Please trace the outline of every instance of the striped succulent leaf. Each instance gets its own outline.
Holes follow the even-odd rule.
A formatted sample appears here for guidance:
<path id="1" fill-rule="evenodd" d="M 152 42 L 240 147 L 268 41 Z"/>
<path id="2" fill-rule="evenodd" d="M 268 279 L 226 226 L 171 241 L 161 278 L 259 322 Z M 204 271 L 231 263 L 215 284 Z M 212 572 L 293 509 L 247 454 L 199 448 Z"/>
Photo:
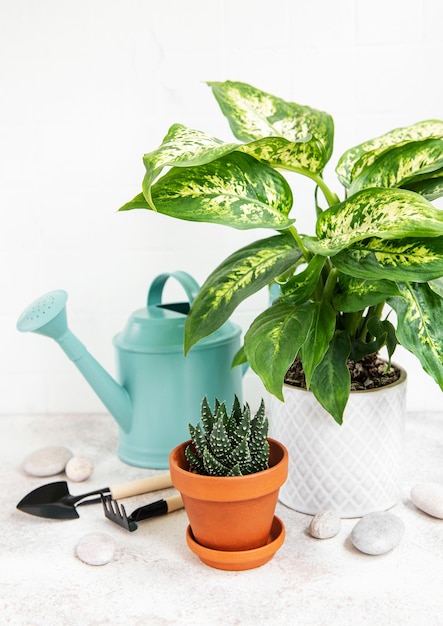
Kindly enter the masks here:
<path id="1" fill-rule="evenodd" d="M 358 312 L 363 310 L 370 306 L 374 306 L 383 302 L 389 297 L 398 295 L 398 290 L 395 282 L 387 280 L 364 280 L 357 278 L 350 277 L 345 274 L 340 274 L 339 281 L 340 292 L 334 295 L 332 303 L 337 310 L 347 313 Z"/>
<path id="2" fill-rule="evenodd" d="M 337 331 L 333 337 L 323 358 L 313 373 L 311 387 L 313 393 L 317 400 L 333 417 L 338 424 L 342 424 L 344 410 L 346 406 L 350 392 L 350 374 L 347 365 L 347 361 L 350 350 L 350 342 L 349 335 L 344 331 Z"/>
<path id="3" fill-rule="evenodd" d="M 190 348 L 202 338 L 212 333 L 226 321 L 235 309 L 243 300 L 269 284 L 273 279 L 282 274 L 296 263 L 302 257 L 302 253 L 289 233 L 283 233 L 268 238 L 259 240 L 240 249 L 231 255 L 211 273 L 203 285 L 193 303 L 185 324 L 185 351 L 188 352 Z"/>
<path id="4" fill-rule="evenodd" d="M 365 168 L 358 176 L 354 178 L 349 188 L 350 195 L 362 189 L 370 187 L 401 187 L 409 182 L 413 183 L 417 176 L 423 178 L 423 174 L 433 172 L 443 167 L 443 139 L 430 139 L 419 142 L 411 142 L 404 145 L 387 150 L 373 162 L 370 166 Z"/>
<path id="5" fill-rule="evenodd" d="M 425 283 L 399 283 L 400 297 L 395 297 L 388 300 L 388 304 L 395 310 L 398 319 L 397 330 L 397 336 L 401 344 L 418 358 L 423 368 L 438 384 L 443 389 L 443 335 L 441 331 L 441 321 L 443 317 L 443 299 L 437 294 Z"/>
<path id="6" fill-rule="evenodd" d="M 283 138 L 294 144 L 286 147 L 289 159 L 291 153 L 296 154 L 298 149 L 305 142 L 311 142 L 313 150 L 317 149 L 317 160 L 312 159 L 310 167 L 316 167 L 311 171 L 321 172 L 332 153 L 334 128 L 333 121 L 330 115 L 324 112 L 302 105 L 285 101 L 245 83 L 226 81 L 227 82 L 208 82 L 222 111 L 228 120 L 234 135 L 237 139 L 247 142 L 268 137 Z M 320 144 L 316 149 L 314 143 Z M 260 152 L 263 148 L 256 148 Z"/>
<path id="7" fill-rule="evenodd" d="M 261 163 L 248 155 L 235 152 L 201 166 L 173 168 L 155 183 L 151 189 L 153 202 L 158 212 L 184 220 L 222 224 L 239 229 L 263 228 L 282 229 L 288 228 L 294 221 L 288 217 L 292 204 L 292 194 L 288 183 L 276 170 Z"/>
<path id="8" fill-rule="evenodd" d="M 336 169 L 337 176 L 343 185 L 348 188 L 352 182 L 365 168 L 369 166 L 385 151 L 395 146 L 399 147 L 405 144 L 431 138 L 443 138 L 443 121 L 439 120 L 426 120 L 410 126 L 395 129 L 385 134 L 358 145 L 346 151 L 339 159 Z"/>
<path id="9" fill-rule="evenodd" d="M 443 236 L 438 237 L 416 238 L 409 238 L 393 240 L 385 240 L 377 238 L 369 238 L 356 243 L 335 255 L 334 264 L 340 271 L 355 277 L 372 280 L 377 279 L 385 279 L 394 281 L 425 282 L 443 276 Z"/>
<path id="10" fill-rule="evenodd" d="M 407 190 L 399 189 L 369 188 L 358 192 L 343 202 L 335 205 L 321 214 L 317 221 L 316 228 L 318 240 L 309 237 L 304 240 L 306 247 L 315 253 L 332 256 L 358 241 L 371 237 L 390 239 L 399 239 L 411 236 L 421 238 L 443 235 L 443 213 L 437 209 L 423 197 Z"/>
<path id="11" fill-rule="evenodd" d="M 144 155 L 143 160 L 146 170 L 142 187 L 145 198 L 152 209 L 157 210 L 151 198 L 151 186 L 165 166 L 187 167 L 205 164 L 233 151 L 237 148 L 239 144 L 231 143 L 226 143 L 201 131 L 192 129 L 180 124 L 174 124 L 170 128 L 161 145 L 153 151 Z"/>
<path id="12" fill-rule="evenodd" d="M 258 316 L 253 322 L 245 335 L 244 342 L 244 349 L 250 366 L 260 377 L 265 387 L 270 393 L 283 400 L 282 389 L 285 375 L 305 340 L 316 315 L 316 306 L 309 302 L 297 307 L 286 302 L 277 300 L 274 304 Z"/>

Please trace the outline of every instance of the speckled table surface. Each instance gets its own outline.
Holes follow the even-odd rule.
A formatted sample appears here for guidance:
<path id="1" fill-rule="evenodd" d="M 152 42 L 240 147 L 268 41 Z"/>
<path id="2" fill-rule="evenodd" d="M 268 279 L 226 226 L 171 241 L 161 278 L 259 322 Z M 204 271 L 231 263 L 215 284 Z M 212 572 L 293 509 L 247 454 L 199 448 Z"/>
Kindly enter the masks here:
<path id="1" fill-rule="evenodd" d="M 184 510 L 141 523 L 136 532 L 130 533 L 106 520 L 99 505 L 82 508 L 80 519 L 66 521 L 48 520 L 27 515 L 15 509 L 17 502 L 33 488 L 64 476 L 46 479 L 25 476 L 20 463 L 29 452 L 48 445 L 65 445 L 76 454 L 89 457 L 95 464 L 94 474 L 87 482 L 71 484 L 71 493 L 79 493 L 161 472 L 128 466 L 117 458 L 117 428 L 109 416 L 0 416 L 0 623 L 24 626 L 70 626 L 127 624 L 133 626 L 187 625 L 229 626 L 267 624 L 338 625 L 435 626 L 443 624 L 443 522 L 419 512 L 407 498 L 414 482 L 429 481 L 443 483 L 443 413 L 408 414 L 402 501 L 392 510 L 405 521 L 406 532 L 399 546 L 392 552 L 376 557 L 365 556 L 353 548 L 348 537 L 357 520 L 344 520 L 339 535 L 330 540 L 315 540 L 307 533 L 311 518 L 277 504 L 277 514 L 286 525 L 286 541 L 270 562 L 257 569 L 241 572 L 227 572 L 207 567 L 188 549 L 185 539 L 187 520 Z M 82 537 L 91 532 L 106 532 L 118 543 L 115 559 L 105 566 L 93 567 L 82 562 L 75 556 L 75 546 Z M 129 511 L 146 502 L 147 495 L 124 500 Z"/>

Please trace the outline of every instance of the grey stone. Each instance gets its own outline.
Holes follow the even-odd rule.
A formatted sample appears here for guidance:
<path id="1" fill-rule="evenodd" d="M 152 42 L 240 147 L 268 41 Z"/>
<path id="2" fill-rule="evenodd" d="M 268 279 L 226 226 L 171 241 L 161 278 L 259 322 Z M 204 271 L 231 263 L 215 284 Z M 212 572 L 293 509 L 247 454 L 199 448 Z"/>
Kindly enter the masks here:
<path id="1" fill-rule="evenodd" d="M 341 528 L 341 518 L 332 510 L 325 510 L 316 514 L 311 521 L 310 530 L 311 535 L 315 538 L 322 539 L 331 538 L 337 535 Z"/>
<path id="2" fill-rule="evenodd" d="M 436 518 L 443 519 L 443 485 L 437 483 L 427 482 L 419 483 L 412 487 L 410 496 L 412 501 L 415 506 L 427 514 Z"/>
<path id="3" fill-rule="evenodd" d="M 388 512 L 375 512 L 366 515 L 356 524 L 351 533 L 351 540 L 356 549 L 364 553 L 371 555 L 381 555 L 390 551 L 396 547 L 402 538 L 405 531 L 405 527 L 403 521 L 397 516 Z"/>
<path id="4" fill-rule="evenodd" d="M 49 446 L 37 450 L 28 455 L 25 459 L 23 464 L 23 468 L 25 472 L 33 476 L 43 477 L 58 474 L 64 471 L 67 463 L 73 455 L 71 451 L 67 448 L 62 446 Z"/>
<path id="5" fill-rule="evenodd" d="M 76 547 L 76 553 L 79 559 L 89 565 L 98 566 L 104 565 L 113 560 L 116 550 L 116 541 L 109 535 L 104 533 L 96 532 L 85 535 L 79 542 Z"/>
<path id="6" fill-rule="evenodd" d="M 76 482 L 80 482 L 85 480 L 89 478 L 93 472 L 94 467 L 91 461 L 84 457 L 76 456 L 72 456 L 69 460 L 66 465 L 65 470 L 66 475 L 69 480 Z"/>

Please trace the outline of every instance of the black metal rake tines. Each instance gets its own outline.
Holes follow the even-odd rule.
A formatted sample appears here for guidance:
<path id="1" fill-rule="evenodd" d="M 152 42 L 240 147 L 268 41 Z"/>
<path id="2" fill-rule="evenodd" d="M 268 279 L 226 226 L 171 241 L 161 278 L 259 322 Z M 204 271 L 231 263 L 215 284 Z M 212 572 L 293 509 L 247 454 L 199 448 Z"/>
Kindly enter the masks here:
<path id="1" fill-rule="evenodd" d="M 105 515 L 109 519 L 114 522 L 131 532 L 135 531 L 138 527 L 136 522 L 129 519 L 126 513 L 124 505 L 120 504 L 110 496 L 106 496 L 102 495 L 101 498 Z"/>

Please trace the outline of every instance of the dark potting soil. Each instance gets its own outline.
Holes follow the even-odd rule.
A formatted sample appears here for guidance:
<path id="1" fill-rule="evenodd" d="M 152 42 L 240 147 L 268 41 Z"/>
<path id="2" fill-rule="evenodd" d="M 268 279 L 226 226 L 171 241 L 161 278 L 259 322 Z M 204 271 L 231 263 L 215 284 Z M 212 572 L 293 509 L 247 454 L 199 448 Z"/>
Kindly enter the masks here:
<path id="1" fill-rule="evenodd" d="M 351 391 L 356 391 L 365 390 L 382 387 L 390 384 L 396 381 L 400 378 L 400 369 L 394 365 L 389 368 L 388 363 L 377 355 L 373 354 L 367 356 L 359 361 L 348 360 L 348 367 L 351 377 Z M 306 389 L 305 375 L 299 359 L 296 359 L 286 374 L 285 378 L 285 382 L 290 385 Z"/>

